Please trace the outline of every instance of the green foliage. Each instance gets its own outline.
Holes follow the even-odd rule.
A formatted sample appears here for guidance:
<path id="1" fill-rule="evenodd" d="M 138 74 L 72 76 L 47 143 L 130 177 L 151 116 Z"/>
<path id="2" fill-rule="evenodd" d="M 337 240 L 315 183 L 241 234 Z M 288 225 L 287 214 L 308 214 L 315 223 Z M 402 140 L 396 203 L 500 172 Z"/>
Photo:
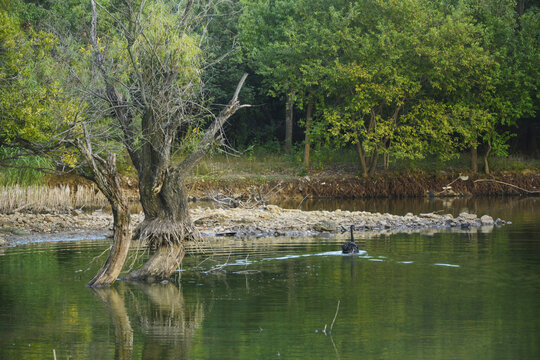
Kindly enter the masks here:
<path id="1" fill-rule="evenodd" d="M 521 125 L 521 118 L 538 124 L 540 64 L 540 12 L 536 2 L 507 0 L 493 1 L 465 0 L 354 0 L 245 0 L 220 3 L 208 13 L 208 20 L 197 22 L 188 31 L 179 27 L 178 4 L 168 1 L 145 2 L 136 18 L 124 20 L 130 6 L 139 9 L 141 2 L 111 1 L 100 2 L 98 27 L 99 49 L 107 60 L 107 71 L 121 98 L 129 107 L 135 127 L 140 130 L 144 112 L 139 105 L 147 97 L 157 119 L 166 119 L 184 106 L 174 100 L 180 97 L 168 91 L 172 72 L 176 87 L 193 95 L 215 113 L 219 108 L 208 103 L 226 104 L 241 73 L 248 69 L 254 72 L 242 93 L 242 102 L 256 105 L 239 115 L 237 124 L 229 125 L 226 131 L 231 144 L 247 151 L 249 162 L 264 153 L 281 154 L 282 123 L 284 95 L 293 95 L 297 118 L 305 115 L 307 103 L 312 101 L 314 109 L 310 133 L 314 167 L 321 168 L 331 163 L 333 154 L 357 152 L 367 168 L 376 166 L 378 158 L 419 166 L 434 159 L 445 161 L 456 160 L 468 148 L 489 149 L 494 156 L 508 156 L 512 127 Z M 91 13 L 89 0 L 51 1 L 4 0 L 0 4 L 0 146 L 18 146 L 22 142 L 38 144 L 51 143 L 77 119 L 91 124 L 98 151 L 120 151 L 121 128 L 114 126 L 112 111 L 105 102 L 89 100 L 86 96 L 94 89 L 103 88 L 103 79 L 96 71 L 89 35 Z M 194 116 L 178 128 L 180 153 L 195 149 L 208 120 L 191 108 Z M 59 152 L 58 160 L 69 166 L 79 165 L 79 158 L 67 146 Z M 302 150 L 298 147 L 287 160 L 296 166 L 301 162 Z M 70 130 L 71 141 L 81 137 L 81 127 Z M 143 133 L 137 132 L 133 146 L 142 146 Z M 67 68 L 77 77 L 67 76 Z M 141 27 L 128 29 L 121 24 Z M 42 29 L 53 29 L 55 36 Z M 195 8 L 206 4 L 195 2 Z M 294 136 L 300 138 L 300 128 Z"/>
<path id="2" fill-rule="evenodd" d="M 25 141 L 41 141 L 46 140 L 55 120 L 54 109 L 59 106 L 59 99 L 62 91 L 58 82 L 54 78 L 54 71 L 55 65 L 50 53 L 57 41 L 51 35 L 42 31 L 36 32 L 31 28 L 26 31 L 21 30 L 19 23 L 4 11 L 0 11 L 0 138 L 4 145 L 16 139 L 21 139 Z"/>
<path id="3" fill-rule="evenodd" d="M 14 185 L 23 185 L 27 186 L 32 185 L 40 185 L 44 183 L 46 177 L 42 171 L 44 169 L 50 169 L 52 165 L 51 161 L 43 157 L 37 156 L 19 156 L 19 149 L 4 148 L 0 148 L 0 163 L 5 162 L 9 162 L 10 167 L 0 167 L 0 184 L 9 186 Z"/>

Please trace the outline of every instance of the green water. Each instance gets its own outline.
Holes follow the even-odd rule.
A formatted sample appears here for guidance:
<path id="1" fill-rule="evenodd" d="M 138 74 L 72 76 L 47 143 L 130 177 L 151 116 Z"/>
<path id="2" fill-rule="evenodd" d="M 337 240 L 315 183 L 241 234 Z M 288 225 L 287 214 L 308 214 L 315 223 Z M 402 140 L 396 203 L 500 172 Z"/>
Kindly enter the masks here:
<path id="1" fill-rule="evenodd" d="M 53 359 L 53 348 L 58 359 L 539 359 L 540 352 L 540 199 L 502 199 L 458 200 L 451 203 L 418 201 L 334 202 L 302 204 L 314 208 L 338 208 L 400 213 L 440 210 L 486 213 L 512 221 L 511 225 L 488 232 L 465 233 L 401 234 L 358 239 L 358 244 L 367 253 L 357 256 L 343 256 L 336 253 L 342 241 L 324 238 L 306 239 L 228 239 L 213 241 L 185 258 L 183 268 L 172 283 L 153 285 L 117 283 L 112 289 L 93 291 L 84 286 L 95 273 L 104 258 L 90 262 L 110 245 L 104 240 L 34 244 L 9 248 L 0 254 L 0 359 Z M 224 264 L 222 272 L 207 272 L 213 267 Z M 331 333 L 330 327 L 337 312 Z"/>

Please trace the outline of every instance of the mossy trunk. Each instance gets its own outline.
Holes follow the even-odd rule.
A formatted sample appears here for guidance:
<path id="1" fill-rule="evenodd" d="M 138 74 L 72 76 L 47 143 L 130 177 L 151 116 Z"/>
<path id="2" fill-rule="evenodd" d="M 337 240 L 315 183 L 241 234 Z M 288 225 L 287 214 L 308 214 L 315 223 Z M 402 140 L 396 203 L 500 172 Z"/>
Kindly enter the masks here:
<path id="1" fill-rule="evenodd" d="M 95 276 L 87 285 L 90 287 L 104 287 L 109 286 L 118 278 L 128 254 L 131 241 L 131 220 L 129 212 L 127 198 L 122 190 L 121 182 L 116 167 L 116 156 L 113 154 L 109 154 L 107 161 L 96 161 L 90 146 L 84 146 L 80 144 L 79 149 L 92 168 L 94 175 L 93 179 L 99 188 L 108 200 L 111 206 L 113 215 L 113 243 L 108 257 L 105 263 Z"/>
<path id="2" fill-rule="evenodd" d="M 87 286 L 92 287 L 101 287 L 110 286 L 118 277 L 121 271 L 127 256 L 129 249 L 132 235 L 130 225 L 130 216 L 126 200 L 121 204 L 112 204 L 114 224 L 113 227 L 113 244 L 106 262 L 94 278 L 89 282 Z"/>
<path id="3" fill-rule="evenodd" d="M 356 144 L 356 146 L 360 162 L 363 177 L 366 178 L 369 176 L 369 169 L 367 165 L 365 153 L 363 149 L 362 145 L 359 140 Z"/>
<path id="4" fill-rule="evenodd" d="M 130 273 L 125 279 L 132 280 L 140 280 L 150 282 L 159 281 L 169 278 L 181 263 L 185 253 L 184 242 L 199 240 L 200 236 L 191 219 L 189 214 L 187 193 L 183 179 L 170 173 L 165 179 L 159 193 L 155 193 L 147 186 L 140 184 L 140 193 L 145 219 L 136 229 L 135 236 L 149 245 L 155 251 L 149 260 L 140 268 Z"/>

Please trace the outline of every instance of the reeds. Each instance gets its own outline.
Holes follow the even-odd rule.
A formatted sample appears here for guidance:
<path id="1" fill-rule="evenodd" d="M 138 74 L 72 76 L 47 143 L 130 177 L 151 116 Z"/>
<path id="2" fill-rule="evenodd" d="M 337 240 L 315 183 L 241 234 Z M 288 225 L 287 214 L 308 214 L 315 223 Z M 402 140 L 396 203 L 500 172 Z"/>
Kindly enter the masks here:
<path id="1" fill-rule="evenodd" d="M 47 186 L 22 186 L 14 185 L 12 186 L 0 186 L 0 212 L 5 213 L 11 213 L 19 211 L 45 212 L 58 211 L 67 211 L 73 209 L 83 209 L 102 208 L 108 206 L 108 202 L 102 193 L 92 186 L 83 186 L 79 185 L 75 188 L 68 186 L 49 187 Z"/>

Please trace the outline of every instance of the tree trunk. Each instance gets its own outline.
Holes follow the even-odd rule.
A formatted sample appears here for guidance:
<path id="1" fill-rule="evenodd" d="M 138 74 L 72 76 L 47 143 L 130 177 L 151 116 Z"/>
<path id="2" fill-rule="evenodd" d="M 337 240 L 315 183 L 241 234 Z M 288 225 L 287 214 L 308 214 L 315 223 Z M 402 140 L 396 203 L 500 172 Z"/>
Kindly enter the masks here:
<path id="1" fill-rule="evenodd" d="M 473 173 L 477 173 L 478 171 L 478 159 L 477 146 L 475 143 L 473 146 L 472 144 L 470 151 L 471 157 L 471 161 L 470 166 L 471 164 L 471 170 Z"/>
<path id="2" fill-rule="evenodd" d="M 227 106 L 223 109 L 205 132 L 195 151 L 191 153 L 174 169 L 170 163 L 172 144 L 175 139 L 171 136 L 159 139 L 160 132 L 153 124 L 152 114 L 143 117 L 145 136 L 149 141 L 145 142 L 139 155 L 139 193 L 145 217 L 144 221 L 135 229 L 135 237 L 145 242 L 152 248 L 156 250 L 149 260 L 139 269 L 130 273 L 125 279 L 130 280 L 141 280 L 151 282 L 158 281 L 169 278 L 179 266 L 184 256 L 184 242 L 189 241 L 198 241 L 200 236 L 191 219 L 189 213 L 187 192 L 185 186 L 185 177 L 202 158 L 215 142 L 218 133 L 226 121 L 239 109 L 250 105 L 241 105 L 237 99 L 248 74 L 244 74 L 238 84 L 232 99 Z M 154 134 L 158 139 L 153 139 Z"/>
<path id="3" fill-rule="evenodd" d="M 184 241 L 196 241 L 200 239 L 200 235 L 194 225 L 189 214 L 187 193 L 183 178 L 171 170 L 165 178 L 159 193 L 155 193 L 142 181 L 139 186 L 141 201 L 145 215 L 145 219 L 137 228 L 134 236 L 146 242 L 151 247 L 156 249 L 153 255 L 141 268 L 130 273 L 125 279 L 129 280 L 141 280 L 149 282 L 159 281 L 169 278 L 181 263 L 185 253 L 184 248 Z"/>
<path id="4" fill-rule="evenodd" d="M 108 257 L 105 263 L 95 276 L 87 285 L 90 287 L 101 287 L 110 286 L 119 276 L 128 253 L 131 240 L 131 230 L 130 226 L 131 220 L 128 207 L 127 199 L 121 187 L 121 182 L 117 172 L 115 154 L 109 154 L 107 161 L 100 158 L 93 153 L 90 138 L 84 126 L 84 137 L 86 141 L 78 141 L 77 146 L 92 170 L 93 174 L 93 180 L 109 202 L 112 208 L 113 216 L 113 244 Z"/>
<path id="5" fill-rule="evenodd" d="M 111 204 L 113 209 L 113 244 L 106 262 L 94 278 L 89 282 L 87 286 L 92 287 L 100 287 L 109 286 L 118 278 L 128 254 L 131 240 L 130 216 L 126 200 L 122 204 Z"/>
<path id="6" fill-rule="evenodd" d="M 488 148 L 484 156 L 484 172 L 489 175 L 490 173 L 489 165 L 488 160 L 490 153 L 492 149 L 491 145 L 488 141 Z"/>
<path id="7" fill-rule="evenodd" d="M 184 245 L 180 243 L 173 243 L 159 246 L 149 260 L 140 268 L 132 272 L 127 277 L 126 275 L 125 280 L 153 282 L 158 282 L 169 278 L 179 266 L 181 263 L 185 254 Z"/>
<path id="8" fill-rule="evenodd" d="M 294 93 L 291 92 L 286 95 L 286 99 L 285 134 L 285 138 L 284 149 L 286 153 L 290 153 L 292 150 L 292 141 L 293 119 L 293 115 Z"/>
<path id="9" fill-rule="evenodd" d="M 362 145 L 360 141 L 359 140 L 356 144 L 357 150 L 359 156 L 362 172 L 362 176 L 364 177 L 368 177 L 368 169 L 365 157 L 365 153 L 363 149 Z"/>
<path id="10" fill-rule="evenodd" d="M 305 170 L 309 169 L 310 163 L 310 140 L 311 122 L 313 106 L 313 100 L 311 96 L 308 103 L 306 118 L 305 141 L 304 164 Z"/>
<path id="11" fill-rule="evenodd" d="M 372 155 L 370 160 L 369 171 L 369 175 L 371 176 L 375 175 L 378 159 L 378 149 L 375 149 Z"/>

